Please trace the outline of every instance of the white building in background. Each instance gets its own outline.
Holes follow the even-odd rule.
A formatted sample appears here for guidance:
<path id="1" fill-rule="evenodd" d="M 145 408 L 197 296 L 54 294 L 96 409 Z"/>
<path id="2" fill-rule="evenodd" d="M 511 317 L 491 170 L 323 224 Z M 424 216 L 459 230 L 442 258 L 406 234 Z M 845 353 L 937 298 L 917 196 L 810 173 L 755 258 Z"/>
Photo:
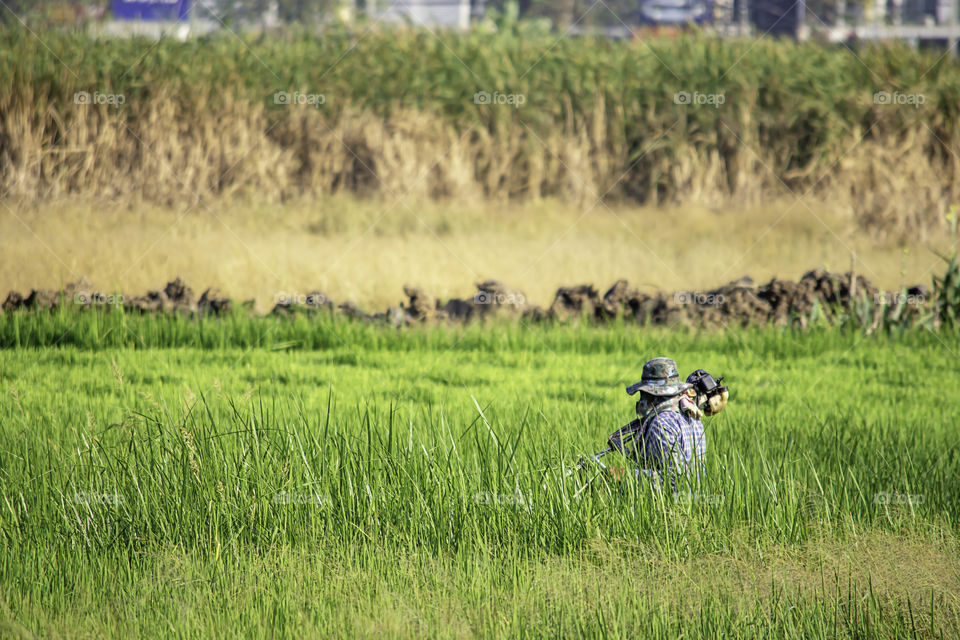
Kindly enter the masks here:
<path id="1" fill-rule="evenodd" d="M 408 23 L 421 26 L 466 29 L 470 26 L 471 6 L 470 0 L 395 0 L 368 0 L 367 13 L 371 19 L 387 23 Z"/>
<path id="2" fill-rule="evenodd" d="M 89 27 L 91 32 L 97 36 L 122 37 L 174 38 L 181 40 L 215 31 L 222 26 L 208 17 L 200 17 L 200 9 L 214 0 L 110 0 L 109 20 L 92 22 Z"/>

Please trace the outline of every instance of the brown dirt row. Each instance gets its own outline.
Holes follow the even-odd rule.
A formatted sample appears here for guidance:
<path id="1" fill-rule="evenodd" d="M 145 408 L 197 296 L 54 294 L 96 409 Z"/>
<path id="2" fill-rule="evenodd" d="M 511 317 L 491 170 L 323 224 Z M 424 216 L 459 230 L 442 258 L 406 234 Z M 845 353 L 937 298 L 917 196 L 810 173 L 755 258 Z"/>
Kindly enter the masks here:
<path id="1" fill-rule="evenodd" d="M 928 304 L 930 289 L 920 284 L 901 292 L 882 292 L 861 275 L 832 273 L 819 268 L 806 273 L 797 281 L 774 279 L 757 287 L 749 275 L 708 291 L 686 291 L 645 293 L 620 279 L 603 293 L 590 284 L 558 288 L 551 304 L 545 308 L 529 303 L 524 293 L 493 280 L 479 283 L 473 297 L 438 300 L 419 287 L 404 286 L 406 302 L 377 313 L 369 313 L 348 301 L 337 304 L 321 291 L 277 302 L 269 314 L 283 316 L 325 312 L 363 321 L 402 326 L 433 322 L 460 323 L 500 316 L 529 321 L 575 321 L 584 317 L 601 323 L 621 317 L 641 325 L 719 327 L 767 324 L 805 326 L 816 307 L 830 320 L 841 309 L 849 309 L 858 300 L 872 301 L 877 309 L 896 305 L 917 316 Z M 192 315 L 221 315 L 236 307 L 237 303 L 210 287 L 198 297 L 179 277 L 161 289 L 134 296 L 96 292 L 86 280 L 66 285 L 63 290 L 32 290 L 27 296 L 11 290 L 2 304 L 3 313 L 19 309 L 50 310 L 65 304 L 86 308 L 122 306 L 125 310 L 143 313 L 182 313 Z M 241 303 L 240 308 L 254 314 L 254 300 Z"/>

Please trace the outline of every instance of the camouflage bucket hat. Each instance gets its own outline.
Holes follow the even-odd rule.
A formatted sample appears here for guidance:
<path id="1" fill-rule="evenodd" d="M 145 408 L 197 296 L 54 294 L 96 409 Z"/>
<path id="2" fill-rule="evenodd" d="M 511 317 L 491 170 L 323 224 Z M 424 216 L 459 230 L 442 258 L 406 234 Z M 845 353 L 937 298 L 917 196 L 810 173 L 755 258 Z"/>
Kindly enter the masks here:
<path id="1" fill-rule="evenodd" d="M 627 394 L 632 395 L 639 391 L 658 396 L 670 396 L 677 395 L 692 387 L 692 383 L 680 382 L 678 370 L 676 364 L 671 358 L 659 357 L 644 363 L 641 381 L 626 388 Z"/>

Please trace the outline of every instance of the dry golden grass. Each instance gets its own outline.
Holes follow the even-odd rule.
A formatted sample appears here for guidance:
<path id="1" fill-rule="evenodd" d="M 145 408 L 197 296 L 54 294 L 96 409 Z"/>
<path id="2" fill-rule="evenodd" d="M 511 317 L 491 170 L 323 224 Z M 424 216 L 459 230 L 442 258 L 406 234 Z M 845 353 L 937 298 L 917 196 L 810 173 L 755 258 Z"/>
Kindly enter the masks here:
<path id="1" fill-rule="evenodd" d="M 270 203 L 343 194 L 389 198 L 401 193 L 424 200 L 493 198 L 522 204 L 552 197 L 584 207 L 600 196 L 647 205 L 736 207 L 741 201 L 760 207 L 764 198 L 807 193 L 847 209 L 863 229 L 888 238 L 924 239 L 944 231 L 943 217 L 960 198 L 960 133 L 954 108 L 960 72 L 944 58 L 896 47 L 864 47 L 853 57 L 844 49 L 772 40 L 723 40 L 704 34 L 619 43 L 561 38 L 528 25 L 516 31 L 479 29 L 440 38 L 421 30 L 325 31 L 323 39 L 303 32 L 268 38 L 213 38 L 188 43 L 90 39 L 76 32 L 0 30 L 0 46 L 8 63 L 0 66 L 0 195 L 41 206 L 53 198 L 96 198 L 131 205 L 189 206 L 201 198 L 227 202 L 250 197 Z M 524 97 L 523 109 L 474 103 L 478 82 L 489 89 L 510 87 Z M 722 108 L 701 108 L 673 101 L 676 91 L 699 87 L 723 95 Z M 277 89 L 324 97 L 322 109 L 275 99 Z M 908 105 L 877 100 L 879 91 L 920 99 Z"/>
<path id="2" fill-rule="evenodd" d="M 773 276 L 794 279 L 817 265 L 844 272 L 850 268 L 850 251 L 856 251 L 856 271 L 888 290 L 918 283 L 928 284 L 941 263 L 932 250 L 946 250 L 948 239 L 902 246 L 865 235 L 848 211 L 809 201 L 776 201 L 740 209 L 608 207 L 577 207 L 547 200 L 524 205 L 472 204 L 379 200 L 341 196 L 289 203 L 283 206 L 218 203 L 174 210 L 149 204 L 125 206 L 92 202 L 52 201 L 35 207 L 0 207 L 0 291 L 56 287 L 84 276 L 101 290 L 137 293 L 160 286 L 177 275 L 183 277 L 197 292 L 210 285 L 237 299 L 256 298 L 259 310 L 269 309 L 278 292 L 305 294 L 319 288 L 337 301 L 350 300 L 371 308 L 400 302 L 404 283 L 419 285 L 437 296 L 470 296 L 479 281 L 493 277 L 525 292 L 533 303 L 548 305 L 557 286 L 590 282 L 602 289 L 621 277 L 650 291 L 713 287 L 747 274 L 760 282 Z"/>
<path id="3" fill-rule="evenodd" d="M 125 115 L 111 107 L 47 103 L 27 84 L 22 95 L 0 97 L 0 127 L 9 133 L 9 148 L 0 158 L 0 194 L 39 206 L 51 199 L 73 197 L 103 199 L 135 206 L 139 201 L 173 207 L 196 206 L 199 199 L 227 202 L 251 198 L 275 204 L 295 199 L 346 194 L 367 197 L 471 201 L 487 198 L 526 204 L 548 196 L 588 208 L 600 196 L 652 205 L 735 208 L 740 201 L 761 208 L 763 199 L 807 192 L 849 211 L 863 229 L 886 238 L 926 239 L 944 229 L 943 216 L 954 202 L 960 167 L 952 153 L 931 155 L 930 148 L 951 148 L 930 126 L 914 129 L 874 127 L 870 139 L 861 130 L 846 131 L 841 158 L 826 156 L 799 169 L 777 170 L 785 162 L 779 153 L 746 135 L 735 155 L 683 139 L 665 144 L 670 153 L 648 152 L 631 162 L 626 142 L 610 135 L 602 94 L 578 120 L 573 132 L 559 128 L 538 134 L 524 121 L 500 123 L 492 132 L 477 124 L 456 126 L 429 112 L 401 108 L 388 117 L 351 107 L 332 120 L 316 109 L 296 109 L 272 125 L 265 105 L 221 94 L 193 93 L 188 109 L 177 92 L 161 91 Z M 647 133 L 655 141 L 673 128 L 652 128 Z M 171 130 L 170 123 L 189 122 L 193 126 Z"/>

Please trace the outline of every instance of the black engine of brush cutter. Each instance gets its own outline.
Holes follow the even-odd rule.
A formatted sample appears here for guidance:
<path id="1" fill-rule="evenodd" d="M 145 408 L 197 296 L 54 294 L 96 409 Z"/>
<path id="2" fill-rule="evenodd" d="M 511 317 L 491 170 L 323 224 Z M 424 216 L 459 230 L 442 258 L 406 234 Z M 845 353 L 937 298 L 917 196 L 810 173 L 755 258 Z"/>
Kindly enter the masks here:
<path id="1" fill-rule="evenodd" d="M 723 410 L 729 397 L 729 390 L 727 386 L 721 384 L 723 377 L 715 378 L 705 370 L 699 369 L 688 375 L 687 382 L 693 384 L 693 389 L 697 395 L 698 405 L 702 407 L 704 414 L 709 416 L 714 415 Z"/>

